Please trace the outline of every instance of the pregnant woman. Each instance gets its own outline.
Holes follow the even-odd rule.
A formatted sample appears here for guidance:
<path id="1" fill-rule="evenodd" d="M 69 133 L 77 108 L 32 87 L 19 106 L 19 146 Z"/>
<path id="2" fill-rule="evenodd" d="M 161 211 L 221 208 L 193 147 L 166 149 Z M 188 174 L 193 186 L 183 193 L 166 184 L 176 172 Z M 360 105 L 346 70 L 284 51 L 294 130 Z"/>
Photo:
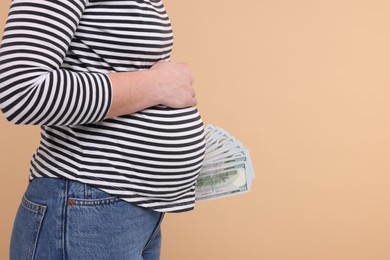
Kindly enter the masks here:
<path id="1" fill-rule="evenodd" d="M 96 259 L 124 260 L 159 259 L 161 238 L 160 226 L 164 212 L 179 212 L 191 210 L 194 206 L 195 183 L 203 162 L 204 152 L 203 124 L 197 109 L 192 76 L 188 65 L 168 61 L 174 40 L 170 22 L 161 0 L 39 0 L 12 0 L 0 50 L 0 108 L 9 121 L 16 124 L 41 125 L 41 141 L 31 161 L 29 183 L 16 216 L 11 240 L 10 259 L 75 259 L 79 260 Z"/>

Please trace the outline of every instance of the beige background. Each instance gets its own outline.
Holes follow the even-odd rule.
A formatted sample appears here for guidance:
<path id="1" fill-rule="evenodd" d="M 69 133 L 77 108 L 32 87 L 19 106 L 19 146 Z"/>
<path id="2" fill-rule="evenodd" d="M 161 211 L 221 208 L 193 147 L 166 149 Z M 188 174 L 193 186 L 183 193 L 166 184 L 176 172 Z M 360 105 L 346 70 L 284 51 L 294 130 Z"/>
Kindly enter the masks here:
<path id="1" fill-rule="evenodd" d="M 162 260 L 206 260 L 210 259 L 281 260 L 390 260 L 390 51 L 390 2 L 386 0 L 287 0 L 197 1 L 165 0 L 175 31 L 175 44 L 173 60 L 189 62 L 195 75 L 199 107 L 206 122 L 223 127 L 250 149 L 256 173 L 256 179 L 251 193 L 221 200 L 199 203 L 193 212 L 166 216 L 163 228 L 164 234 Z M 29 160 L 38 142 L 38 127 L 9 125 L 1 116 L 0 123 L 1 206 L 0 211 L 0 259 L 7 259 L 11 226 L 19 202 L 27 183 Z M 9 0 L 0 4 L 2 27 L 5 20 Z"/>

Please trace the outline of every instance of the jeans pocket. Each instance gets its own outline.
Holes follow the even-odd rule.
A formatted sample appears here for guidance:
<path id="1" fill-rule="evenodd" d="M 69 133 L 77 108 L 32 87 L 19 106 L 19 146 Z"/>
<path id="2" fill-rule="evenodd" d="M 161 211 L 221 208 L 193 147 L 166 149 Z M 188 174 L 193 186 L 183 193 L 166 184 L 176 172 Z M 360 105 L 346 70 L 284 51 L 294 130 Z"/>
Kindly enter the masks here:
<path id="1" fill-rule="evenodd" d="M 36 246 L 41 228 L 41 225 L 46 212 L 47 206 L 37 204 L 30 201 L 24 196 L 17 212 L 14 224 L 11 238 L 10 249 L 10 260 L 29 259 L 34 259 Z"/>

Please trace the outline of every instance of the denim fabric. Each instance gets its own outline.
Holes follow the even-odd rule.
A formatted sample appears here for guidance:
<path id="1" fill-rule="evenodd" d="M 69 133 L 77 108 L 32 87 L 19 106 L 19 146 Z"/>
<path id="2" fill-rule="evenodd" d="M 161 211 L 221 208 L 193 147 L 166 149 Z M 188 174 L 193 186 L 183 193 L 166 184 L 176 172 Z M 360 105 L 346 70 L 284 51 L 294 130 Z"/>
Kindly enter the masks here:
<path id="1" fill-rule="evenodd" d="M 10 254 L 10 260 L 36 259 L 41 260 L 100 260 L 155 260 L 160 258 L 161 238 L 160 224 L 163 218 L 163 213 L 156 212 L 149 209 L 139 207 L 112 196 L 92 186 L 71 180 L 54 178 L 35 178 L 29 185 L 24 195 L 16 216 L 11 239 Z"/>

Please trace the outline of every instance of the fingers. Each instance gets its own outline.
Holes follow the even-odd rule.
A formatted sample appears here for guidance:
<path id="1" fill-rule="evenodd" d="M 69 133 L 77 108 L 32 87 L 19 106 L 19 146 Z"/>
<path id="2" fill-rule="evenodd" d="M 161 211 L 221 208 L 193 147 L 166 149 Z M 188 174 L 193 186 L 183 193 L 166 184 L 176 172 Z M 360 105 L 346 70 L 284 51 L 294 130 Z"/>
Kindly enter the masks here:
<path id="1" fill-rule="evenodd" d="M 196 93 L 194 88 L 192 88 L 192 94 L 190 104 L 190 106 L 196 106 L 197 104 Z"/>

